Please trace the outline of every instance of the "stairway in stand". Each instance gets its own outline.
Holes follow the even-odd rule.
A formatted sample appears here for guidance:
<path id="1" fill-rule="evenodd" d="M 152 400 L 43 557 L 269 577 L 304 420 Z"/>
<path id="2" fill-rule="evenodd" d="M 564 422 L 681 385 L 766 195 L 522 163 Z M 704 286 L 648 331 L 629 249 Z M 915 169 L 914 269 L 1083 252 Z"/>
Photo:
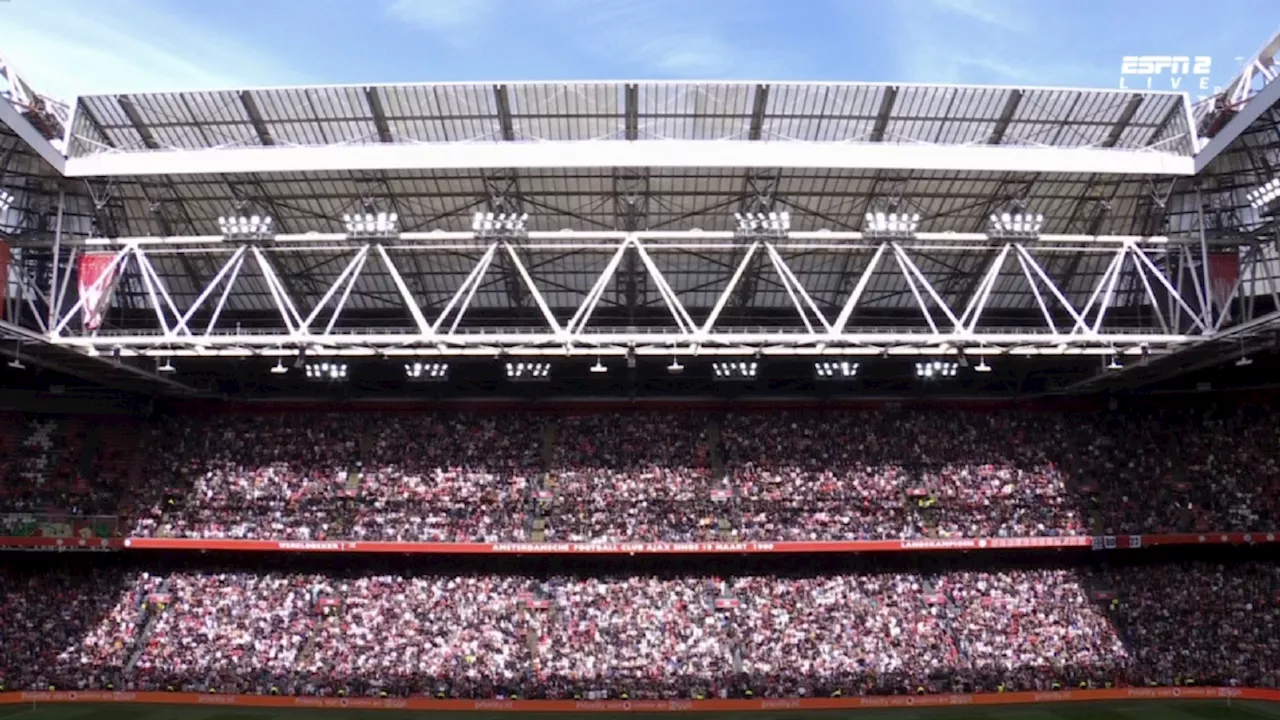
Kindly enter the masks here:
<path id="1" fill-rule="evenodd" d="M 553 420 L 549 420 L 543 427 L 541 435 L 542 442 L 541 449 L 542 469 L 538 474 L 538 478 L 530 483 L 531 496 L 525 530 L 527 538 L 532 542 L 545 542 L 547 522 L 546 512 L 548 499 L 555 493 L 555 475 L 550 470 L 554 461 L 555 444 L 558 433 L 558 424 Z"/>

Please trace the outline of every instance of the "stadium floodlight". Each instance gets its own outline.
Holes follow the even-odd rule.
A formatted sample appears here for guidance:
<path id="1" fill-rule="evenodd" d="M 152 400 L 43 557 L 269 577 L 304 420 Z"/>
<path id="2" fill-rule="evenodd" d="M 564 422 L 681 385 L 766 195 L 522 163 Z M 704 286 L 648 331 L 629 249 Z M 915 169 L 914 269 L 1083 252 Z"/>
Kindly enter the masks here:
<path id="1" fill-rule="evenodd" d="M 992 371 L 992 367 L 987 363 L 984 356 L 977 365 L 973 367 L 973 371 L 981 373 L 988 373 Z"/>
<path id="2" fill-rule="evenodd" d="M 449 364 L 442 362 L 415 362 L 404 364 L 405 378 L 411 382 L 441 382 L 448 380 Z"/>
<path id="3" fill-rule="evenodd" d="M 1280 204 L 1280 176 L 1246 193 L 1246 200 L 1260 212 L 1267 211 L 1274 211 Z"/>
<path id="4" fill-rule="evenodd" d="M 741 360 L 739 361 L 721 361 L 712 363 L 713 379 L 719 381 L 733 381 L 752 380 L 758 375 L 759 363 L 754 360 Z"/>
<path id="5" fill-rule="evenodd" d="M 253 216 L 223 216 L 218 218 L 218 223 L 221 234 L 228 240 L 259 240 L 273 237 L 275 232 L 273 219 L 269 216 L 251 215 Z"/>
<path id="6" fill-rule="evenodd" d="M 0 212 L 5 212 L 11 208 L 15 200 L 14 194 L 5 189 L 0 189 Z"/>
<path id="7" fill-rule="evenodd" d="M 326 361 L 318 363 L 312 363 L 305 366 L 306 379 L 318 382 L 339 382 L 347 380 L 349 375 L 349 367 L 347 363 Z"/>
<path id="8" fill-rule="evenodd" d="M 351 215 L 346 213 L 343 217 L 346 234 L 350 237 L 383 238 L 396 236 L 399 231 L 398 215 L 394 212 L 377 212 Z"/>
<path id="9" fill-rule="evenodd" d="M 1034 239 L 1039 237 L 1044 223 L 1044 216 L 1040 214 L 1033 214 L 1022 211 L 1011 213 L 1007 212 L 991 214 L 989 218 L 988 237 L 1002 239 Z"/>
<path id="10" fill-rule="evenodd" d="M 507 379 L 513 382 L 533 382 L 548 381 L 551 366 L 549 362 L 516 361 L 518 362 L 506 362 L 505 367 Z"/>
<path id="11" fill-rule="evenodd" d="M 910 239 L 915 236 L 920 222 L 920 216 L 917 212 L 912 214 L 893 212 L 888 213 L 880 212 L 866 212 L 863 232 L 867 237 L 889 239 Z"/>
<path id="12" fill-rule="evenodd" d="M 860 366 L 858 362 L 842 361 L 820 361 L 814 363 L 815 377 L 820 380 L 836 380 L 853 379 L 857 374 Z"/>
<path id="13" fill-rule="evenodd" d="M 472 230 L 481 234 L 520 234 L 526 231 L 528 213 L 506 213 L 476 212 L 473 218 Z"/>
<path id="14" fill-rule="evenodd" d="M 599 374 L 603 374 L 608 372 L 608 368 L 603 364 L 601 359 L 598 358 L 595 364 L 590 367 L 590 372 Z"/>
<path id="15" fill-rule="evenodd" d="M 957 376 L 959 367 L 958 363 L 949 361 L 936 361 L 918 362 L 915 365 L 915 373 L 918 378 L 927 379 L 934 379 L 953 378 Z"/>
<path id="16" fill-rule="evenodd" d="M 170 357 L 165 356 L 163 363 L 157 366 L 157 372 L 164 373 L 175 373 L 176 369 L 173 365 Z"/>
<path id="17" fill-rule="evenodd" d="M 734 214 L 739 233 L 747 235 L 784 235 L 791 230 L 791 220 L 790 213 L 786 211 L 781 212 L 739 213 Z"/>
<path id="18" fill-rule="evenodd" d="M 288 373 L 288 368 L 284 365 L 282 359 L 278 359 L 277 364 L 273 366 L 270 370 L 270 374 L 281 375 Z"/>

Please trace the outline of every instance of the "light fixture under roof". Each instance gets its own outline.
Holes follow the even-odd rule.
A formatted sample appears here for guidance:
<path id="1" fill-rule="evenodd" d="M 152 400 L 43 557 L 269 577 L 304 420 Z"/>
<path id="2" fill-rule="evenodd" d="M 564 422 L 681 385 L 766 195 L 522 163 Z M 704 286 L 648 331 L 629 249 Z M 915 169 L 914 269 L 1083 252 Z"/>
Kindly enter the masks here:
<path id="1" fill-rule="evenodd" d="M 273 217 L 256 215 L 246 216 L 239 216 L 223 216 L 218 218 L 219 229 L 224 238 L 231 240 L 259 240 L 272 237 L 275 233 Z"/>
<path id="2" fill-rule="evenodd" d="M 416 361 L 404 363 L 404 370 L 406 379 L 411 382 L 441 382 L 448 379 L 449 371 L 449 364 L 442 362 L 427 362 Z"/>
<path id="3" fill-rule="evenodd" d="M 734 216 L 739 233 L 747 235 L 757 235 L 761 234 L 776 235 L 783 235 L 791 230 L 791 217 L 789 211 L 775 212 L 735 213 Z"/>
<path id="4" fill-rule="evenodd" d="M 507 361 L 504 366 L 507 379 L 513 382 L 539 382 L 549 380 L 551 363 L 543 361 Z"/>
<path id="5" fill-rule="evenodd" d="M 957 362 L 949 361 L 935 360 L 933 361 L 917 362 L 915 365 L 915 373 L 918 378 L 927 379 L 947 379 L 957 377 L 959 366 Z"/>
<path id="6" fill-rule="evenodd" d="M 344 214 L 343 219 L 346 234 L 351 237 L 388 237 L 395 236 L 399 231 L 398 213 L 392 212 L 368 213 Z"/>
<path id="7" fill-rule="evenodd" d="M 739 381 L 756 379 L 759 368 L 759 362 L 754 360 L 747 360 L 716 361 L 712 363 L 712 376 L 715 381 Z"/>
<path id="8" fill-rule="evenodd" d="M 919 227 L 920 217 L 919 213 L 892 212 L 888 213 L 880 212 L 867 212 L 864 219 L 863 233 L 869 237 L 887 239 L 909 239 L 914 237 Z"/>
<path id="9" fill-rule="evenodd" d="M 6 189 L 0 188 L 0 213 L 9 210 L 12 206 L 15 200 L 14 195 Z"/>
<path id="10" fill-rule="evenodd" d="M 1280 202 L 1280 176 L 1246 193 L 1246 200 L 1255 208 L 1260 211 L 1275 208 Z"/>
<path id="11" fill-rule="evenodd" d="M 1044 223 L 1044 216 L 1020 210 L 1015 212 L 992 213 L 989 218 L 988 235 L 993 238 L 1010 239 L 1033 239 L 1039 237 Z"/>
<path id="12" fill-rule="evenodd" d="M 308 380 L 319 382 L 339 382 L 346 381 L 349 377 L 349 365 L 344 362 L 322 361 L 317 363 L 308 363 L 305 367 L 305 375 Z"/>
<path id="13" fill-rule="evenodd" d="M 277 364 L 273 366 L 270 370 L 271 374 L 282 375 L 288 373 L 288 368 L 284 365 L 282 359 L 278 359 Z"/>
<path id="14" fill-rule="evenodd" d="M 506 213 L 478 212 L 473 215 L 472 230 L 480 234 L 519 234 L 526 232 L 528 213 Z"/>
<path id="15" fill-rule="evenodd" d="M 815 377 L 820 380 L 836 380 L 856 378 L 860 365 L 859 363 L 845 360 L 839 361 L 819 361 L 814 363 Z"/>
<path id="16" fill-rule="evenodd" d="M 602 374 L 608 372 L 608 368 L 602 362 L 599 358 L 598 358 L 595 364 L 591 366 L 590 371 L 593 373 Z"/>

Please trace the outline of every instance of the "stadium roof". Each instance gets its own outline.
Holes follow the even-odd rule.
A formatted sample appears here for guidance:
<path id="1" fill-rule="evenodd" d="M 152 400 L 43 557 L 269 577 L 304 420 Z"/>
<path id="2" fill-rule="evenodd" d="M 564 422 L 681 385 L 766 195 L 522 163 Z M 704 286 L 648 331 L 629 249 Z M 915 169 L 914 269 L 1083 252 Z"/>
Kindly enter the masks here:
<path id="1" fill-rule="evenodd" d="M 1153 298 L 1176 305 L 1156 281 L 1178 280 L 1177 253 L 1150 247 L 1155 265 L 1145 269 L 1121 240 L 1034 246 L 1026 257 L 982 238 L 990 215 L 1016 206 L 1044 216 L 1044 235 L 1145 239 L 1164 234 L 1172 193 L 1193 171 L 1198 141 L 1186 95 L 1146 91 L 823 83 L 604 83 L 343 86 L 81 97 L 74 108 L 64 167 L 71 191 L 64 209 L 63 248 L 106 236 L 140 243 L 116 289 L 100 339 L 151 331 L 164 311 L 152 280 L 166 290 L 174 318 L 208 299 L 193 321 L 202 323 L 221 291 L 209 294 L 237 248 L 222 242 L 216 218 L 231 214 L 271 215 L 279 232 L 297 238 L 261 248 L 279 287 L 251 260 L 227 293 L 221 325 L 263 329 L 280 314 L 282 288 L 303 315 L 341 297 L 344 315 L 334 330 L 351 334 L 414 324 L 404 313 L 406 294 L 432 319 L 463 292 L 469 324 L 492 328 L 541 325 L 531 288 L 563 324 L 592 296 L 619 244 L 593 244 L 589 234 L 705 231 L 707 248 L 649 246 L 655 268 L 626 265 L 603 290 L 598 316 L 618 327 L 651 327 L 666 315 L 668 289 L 701 322 L 725 296 L 736 269 L 746 267 L 733 213 L 787 210 L 796 233 L 860 234 L 868 210 L 893 208 L 921 215 L 919 231 L 935 240 L 884 255 L 868 240 L 840 247 L 804 239 L 772 242 L 776 259 L 760 251 L 725 310 L 725 323 L 741 328 L 796 328 L 800 298 L 833 320 L 853 291 L 861 296 L 849 327 L 896 327 L 923 333 L 942 305 L 958 314 L 982 295 L 984 325 L 1030 331 L 1046 322 L 1073 324 L 1061 306 L 1084 309 L 1101 297 L 1121 330 L 1182 339 L 1188 327 L 1157 328 Z M 486 242 L 463 242 L 476 211 L 527 213 L 531 236 L 485 265 Z M 386 256 L 344 238 L 343 214 L 372 210 L 395 211 L 403 233 L 453 233 L 386 243 Z M 48 224 L 14 234 L 19 248 L 49 247 Z M 462 291 L 481 264 L 487 273 L 468 294 Z M 353 267 L 359 283 L 341 289 Z M 1005 263 L 987 284 L 992 263 Z"/>
<path id="2" fill-rule="evenodd" d="M 935 169 L 988 169 L 1051 171 L 1043 151 L 1060 147 L 1080 150 L 1062 170 L 1190 175 L 1195 146 L 1190 108 L 1183 94 L 1127 91 L 833 83 L 561 83 L 337 86 L 254 90 L 81 97 L 74 110 L 66 171 L 72 176 L 258 171 L 508 167 L 720 166 L 861 167 Z M 927 157 L 915 151 L 923 145 L 934 149 Z M 991 148 L 1022 151 L 992 154 Z"/>

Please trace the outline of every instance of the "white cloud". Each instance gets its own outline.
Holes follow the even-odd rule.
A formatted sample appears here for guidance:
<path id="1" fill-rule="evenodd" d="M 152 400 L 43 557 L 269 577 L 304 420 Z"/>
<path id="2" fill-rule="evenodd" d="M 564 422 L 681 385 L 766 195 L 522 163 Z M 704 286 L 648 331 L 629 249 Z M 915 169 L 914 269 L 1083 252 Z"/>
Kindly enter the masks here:
<path id="1" fill-rule="evenodd" d="M 1025 34 L 1031 31 L 1033 25 L 1023 11 L 1025 0 L 1017 2 L 1008 0 L 933 0 L 933 4 L 937 9 L 962 16 L 1007 32 Z"/>
<path id="2" fill-rule="evenodd" d="M 67 5 L 45 2 L 0 4 L 0 34 L 4 39 L 4 51 L 38 92 L 68 99 L 77 95 L 117 92 L 140 92 L 197 88 L 205 89 L 302 82 L 306 79 L 265 51 L 220 32 L 166 12 L 162 6 L 131 0 L 116 0 L 111 3 L 77 3 L 73 12 Z"/>
<path id="3" fill-rule="evenodd" d="M 414 25 L 435 33 L 442 39 L 454 44 L 466 44 L 484 30 L 485 24 L 495 10 L 492 0 L 394 0 L 386 9 L 386 13 L 394 20 Z"/>

